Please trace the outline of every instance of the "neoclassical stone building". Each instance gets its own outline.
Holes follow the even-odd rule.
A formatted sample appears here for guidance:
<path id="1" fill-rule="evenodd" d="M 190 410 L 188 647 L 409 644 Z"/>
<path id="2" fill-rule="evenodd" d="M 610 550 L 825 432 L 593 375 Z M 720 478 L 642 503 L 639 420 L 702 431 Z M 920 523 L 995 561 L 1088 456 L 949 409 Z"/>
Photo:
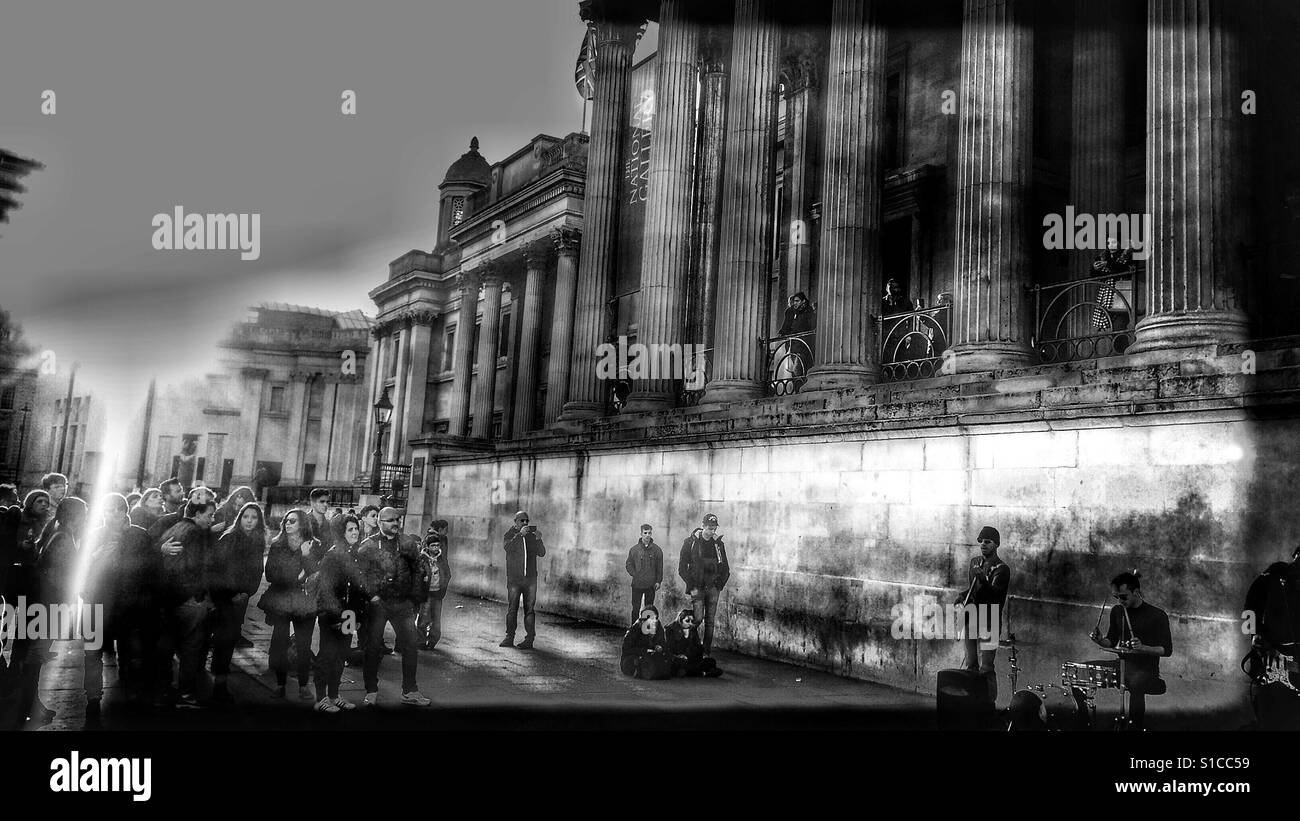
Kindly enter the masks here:
<path id="1" fill-rule="evenodd" d="M 893 640 L 890 609 L 917 596 L 947 602 L 963 588 L 977 530 L 996 525 L 1012 572 L 1012 621 L 1024 641 L 1021 681 L 1054 681 L 1062 661 L 1093 657 L 1087 637 L 1116 572 L 1138 566 L 1148 596 L 1174 619 L 1175 654 L 1161 666 L 1170 688 L 1150 709 L 1237 727 L 1245 706 L 1240 609 L 1246 586 L 1263 565 L 1289 555 L 1300 529 L 1286 492 L 1300 468 L 1294 456 L 1300 289 L 1300 163 L 1280 137 L 1300 127 L 1285 79 L 1297 76 L 1296 9 L 1270 0 L 864 2 L 851 0 L 697 2 L 584 0 L 578 10 L 596 37 L 591 137 L 541 138 L 493 167 L 470 150 L 445 179 L 437 248 L 401 257 L 373 296 L 381 309 L 381 361 L 371 399 L 389 387 L 402 419 L 388 453 L 415 465 L 409 515 L 452 519 L 461 589 L 491 594 L 503 586 L 500 536 L 516 508 L 528 509 L 547 537 L 540 606 L 617 622 L 626 608 L 622 560 L 642 521 L 652 522 L 670 560 L 706 511 L 719 515 L 734 563 L 720 630 L 732 647 L 924 691 L 961 656 L 954 642 Z M 646 345 L 703 344 L 703 390 L 689 390 L 680 378 L 606 380 L 597 366 L 600 345 L 623 336 Z M 816 307 L 816 330 L 783 330 L 787 298 L 803 291 Z M 643 25 L 658 22 L 658 53 L 643 60 L 635 53 Z M 482 316 L 477 340 L 460 330 L 472 294 Z M 662 606 L 682 601 L 680 581 L 670 579 Z M 1069 220 L 1068 239 L 1048 233 L 1052 218 Z"/>

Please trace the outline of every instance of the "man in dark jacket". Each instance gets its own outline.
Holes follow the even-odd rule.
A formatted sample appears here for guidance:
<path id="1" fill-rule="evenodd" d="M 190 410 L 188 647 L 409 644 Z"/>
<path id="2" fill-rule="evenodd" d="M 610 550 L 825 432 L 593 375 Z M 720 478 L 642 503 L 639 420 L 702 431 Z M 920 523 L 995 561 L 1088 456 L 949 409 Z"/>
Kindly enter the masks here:
<path id="1" fill-rule="evenodd" d="M 16 608 L 20 595 L 33 602 L 40 600 L 41 588 L 38 566 L 41 539 L 52 510 L 49 493 L 38 489 L 27 493 L 21 507 L 11 506 L 0 512 L 0 557 L 5 572 L 0 580 L 0 593 Z M 8 669 L 4 671 L 8 680 L 0 683 L 14 690 L 17 703 L 10 725 L 0 729 L 19 729 L 28 718 L 39 724 L 48 723 L 55 714 L 40 701 L 38 693 L 39 673 L 44 661 L 44 652 L 40 640 L 30 637 L 24 639 L 14 638 Z"/>
<path id="2" fill-rule="evenodd" d="M 197 680 L 206 656 L 205 649 L 212 605 L 207 595 L 205 575 L 210 544 L 211 527 L 216 510 L 215 502 L 208 498 L 204 501 L 187 502 L 181 519 L 161 536 L 161 596 L 165 620 L 162 670 L 170 678 L 171 657 L 174 652 L 178 660 L 178 698 L 175 704 L 180 707 L 197 707 Z"/>
<path id="3" fill-rule="evenodd" d="M 641 537 L 630 550 L 624 567 L 631 577 L 632 597 L 632 620 L 636 620 L 642 608 L 648 605 L 654 605 L 657 592 L 661 585 L 663 576 L 663 551 L 653 540 L 651 524 L 642 524 L 641 529 Z"/>
<path id="4" fill-rule="evenodd" d="M 505 534 L 503 548 L 506 553 L 507 590 L 508 604 L 506 637 L 498 646 L 505 647 L 513 646 L 518 624 L 519 602 L 523 601 L 526 639 L 517 646 L 521 649 L 533 649 L 535 637 L 535 606 L 537 594 L 537 559 L 544 556 L 546 552 L 544 544 L 535 526 L 531 526 L 529 514 L 520 510 L 514 517 L 514 524 Z"/>
<path id="5" fill-rule="evenodd" d="M 394 508 L 386 507 L 379 512 L 379 532 L 364 541 L 357 552 L 367 590 L 371 595 L 366 619 L 368 632 L 364 657 L 363 676 L 366 693 L 363 704 L 370 706 L 377 705 L 379 668 L 385 626 L 391 622 L 396 634 L 397 649 L 402 657 L 402 704 L 426 707 L 431 701 L 419 692 L 417 680 L 418 657 L 415 636 L 415 613 L 424 592 L 420 590 L 419 543 L 415 536 L 401 533 L 401 512 Z"/>
<path id="6" fill-rule="evenodd" d="M 165 513 L 158 517 L 148 528 L 148 533 L 155 545 L 161 546 L 164 535 L 185 516 L 185 502 L 183 501 L 177 510 Z M 216 494 L 205 486 L 198 486 L 190 490 L 188 497 L 188 502 L 195 503 L 212 502 L 215 508 Z M 215 512 L 213 519 L 215 524 Z"/>
<path id="7" fill-rule="evenodd" d="M 688 607 L 680 611 L 676 620 L 666 628 L 666 637 L 674 675 L 716 677 L 722 674 L 714 659 L 705 656 L 702 641 L 693 610 Z"/>
<path id="8" fill-rule="evenodd" d="M 172 477 L 163 482 L 159 487 L 163 496 L 164 514 L 175 513 L 182 513 L 185 501 L 185 490 L 178 478 Z"/>
<path id="9" fill-rule="evenodd" d="M 685 585 L 698 621 L 704 625 L 703 646 L 706 657 L 711 653 L 711 649 L 719 597 L 730 575 L 729 563 L 722 538 L 718 531 L 718 519 L 714 514 L 704 516 L 702 531 L 684 540 L 679 559 L 679 574 Z"/>

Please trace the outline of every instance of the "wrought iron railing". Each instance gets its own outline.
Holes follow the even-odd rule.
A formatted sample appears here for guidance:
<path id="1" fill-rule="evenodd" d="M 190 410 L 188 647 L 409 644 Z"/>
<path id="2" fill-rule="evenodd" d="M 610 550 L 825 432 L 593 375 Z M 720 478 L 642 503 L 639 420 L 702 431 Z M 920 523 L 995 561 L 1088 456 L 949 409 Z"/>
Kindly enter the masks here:
<path id="1" fill-rule="evenodd" d="M 763 341 L 766 357 L 767 388 L 771 395 L 782 396 L 797 393 L 807 381 L 807 374 L 813 363 L 815 344 L 815 330 L 801 333 L 774 337 Z"/>
<path id="2" fill-rule="evenodd" d="M 949 347 L 951 328 L 951 305 L 943 305 L 883 316 L 876 322 L 882 380 L 888 382 L 934 377 L 941 368 L 943 352 Z"/>
<path id="3" fill-rule="evenodd" d="M 1110 272 L 1085 279 L 1049 285 L 1036 285 L 1029 288 L 1034 304 L 1034 333 L 1031 343 L 1042 363 L 1079 361 L 1121 354 L 1133 343 L 1136 323 L 1135 295 L 1139 287 L 1139 271 L 1133 266 L 1125 270 Z"/>

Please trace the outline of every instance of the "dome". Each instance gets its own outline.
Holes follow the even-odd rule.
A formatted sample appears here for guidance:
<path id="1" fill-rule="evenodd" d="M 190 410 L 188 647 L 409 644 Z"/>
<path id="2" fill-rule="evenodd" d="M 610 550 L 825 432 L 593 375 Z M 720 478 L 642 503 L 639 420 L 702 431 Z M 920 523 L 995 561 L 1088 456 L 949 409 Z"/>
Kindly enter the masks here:
<path id="1" fill-rule="evenodd" d="M 478 153 L 479 143 L 476 136 L 471 141 L 469 150 L 451 165 L 444 178 L 442 185 L 455 183 L 468 184 L 484 187 L 491 183 L 491 168 L 487 161 Z"/>

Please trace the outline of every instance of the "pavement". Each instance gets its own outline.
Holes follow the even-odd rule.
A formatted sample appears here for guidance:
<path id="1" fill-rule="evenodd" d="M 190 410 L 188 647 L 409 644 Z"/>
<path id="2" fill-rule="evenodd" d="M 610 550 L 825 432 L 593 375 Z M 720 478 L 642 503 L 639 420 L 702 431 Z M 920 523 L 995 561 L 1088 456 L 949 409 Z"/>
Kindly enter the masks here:
<path id="1" fill-rule="evenodd" d="M 285 699 L 274 699 L 275 680 L 267 668 L 270 631 L 260 610 L 251 606 L 242 631 L 254 646 L 236 650 L 228 685 L 236 704 L 222 707 L 131 709 L 119 683 L 115 661 L 105 658 L 105 690 L 100 727 L 86 728 L 81 646 L 75 642 L 56 643 L 41 678 L 41 698 L 57 714 L 41 731 L 80 730 L 418 729 L 659 730 L 696 729 L 929 729 L 934 727 L 933 698 L 801 667 L 714 649 L 724 676 L 714 679 L 683 678 L 645 682 L 620 675 L 618 661 L 623 629 L 539 611 L 536 646 L 531 650 L 496 646 L 504 634 L 505 603 L 449 593 L 443 606 L 443 637 L 436 650 L 419 652 L 419 689 L 434 702 L 427 708 L 400 706 L 400 656 L 385 656 L 380 669 L 379 708 L 360 708 L 331 715 L 313 712 L 313 702 L 299 702 L 292 674 Z M 339 695 L 359 704 L 364 694 L 359 666 L 345 668 Z"/>

